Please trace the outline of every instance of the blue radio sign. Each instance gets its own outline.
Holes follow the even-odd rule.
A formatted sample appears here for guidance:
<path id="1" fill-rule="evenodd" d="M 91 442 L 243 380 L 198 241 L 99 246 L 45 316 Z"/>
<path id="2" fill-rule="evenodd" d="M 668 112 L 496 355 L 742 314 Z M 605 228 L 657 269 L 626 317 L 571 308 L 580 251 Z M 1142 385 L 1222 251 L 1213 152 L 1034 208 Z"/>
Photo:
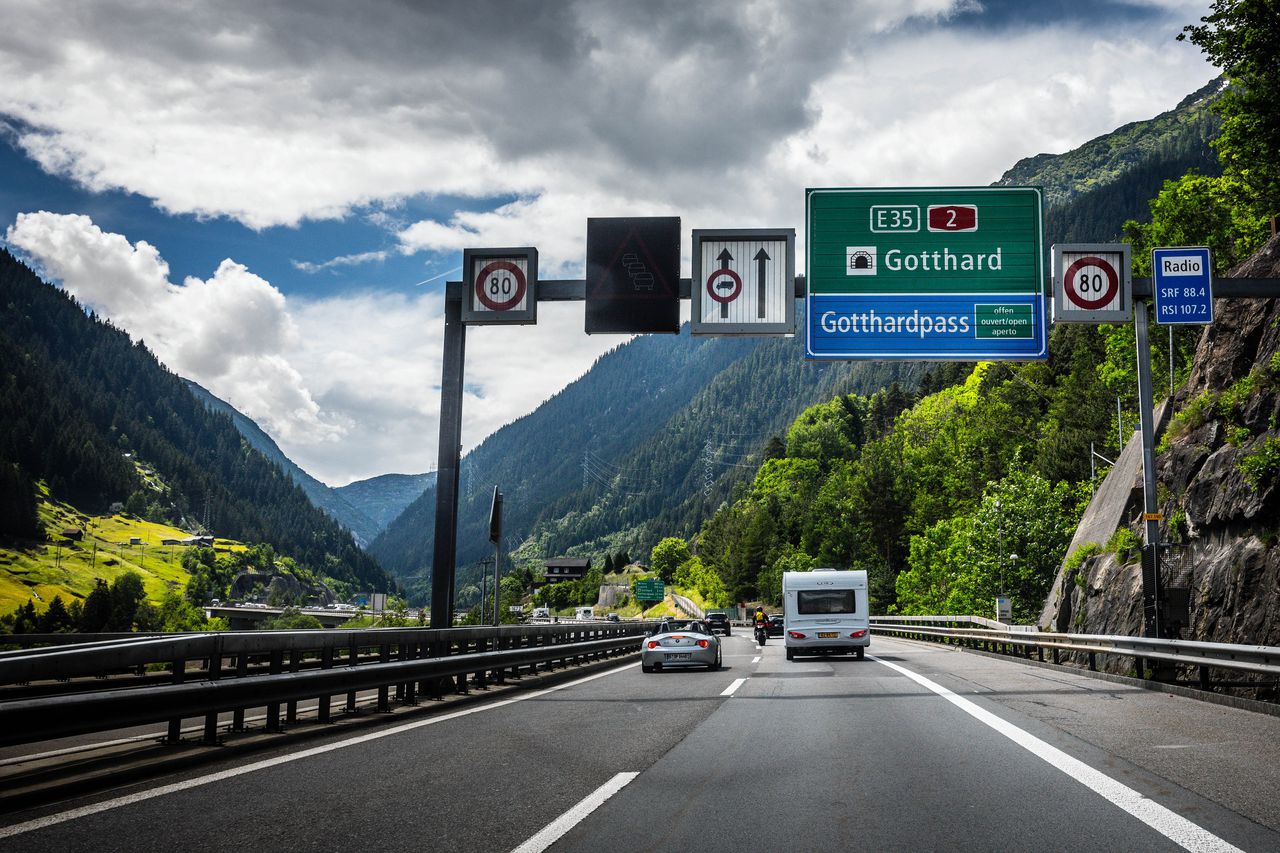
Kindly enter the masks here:
<path id="1" fill-rule="evenodd" d="M 1160 324 L 1213 324 L 1213 302 L 1210 251 L 1205 247 L 1153 248 L 1153 284 L 1156 322 Z"/>

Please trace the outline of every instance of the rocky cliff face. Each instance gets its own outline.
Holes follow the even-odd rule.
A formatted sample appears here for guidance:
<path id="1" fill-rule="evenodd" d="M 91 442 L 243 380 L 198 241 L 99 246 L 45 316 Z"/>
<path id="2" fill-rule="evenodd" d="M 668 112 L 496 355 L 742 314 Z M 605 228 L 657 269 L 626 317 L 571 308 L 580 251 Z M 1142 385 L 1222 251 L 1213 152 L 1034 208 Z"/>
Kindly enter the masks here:
<path id="1" fill-rule="evenodd" d="M 1189 619 L 1180 636 L 1185 639 L 1280 646 L 1280 299 L 1217 299 L 1214 324 L 1207 327 L 1199 342 L 1189 379 L 1177 393 L 1157 464 L 1160 509 L 1166 520 L 1162 538 L 1175 544 L 1161 574 L 1166 588 L 1187 588 L 1189 595 Z M 1043 627 L 1084 633 L 1140 635 L 1142 629 L 1140 560 L 1136 549 L 1094 556 L 1073 567 L 1070 559 L 1041 622 Z M 1257 255 L 1230 272 L 1233 277 L 1280 278 L 1280 237 L 1274 237 Z M 1141 481 L 1139 472 L 1125 514 L 1129 529 L 1140 537 Z"/>

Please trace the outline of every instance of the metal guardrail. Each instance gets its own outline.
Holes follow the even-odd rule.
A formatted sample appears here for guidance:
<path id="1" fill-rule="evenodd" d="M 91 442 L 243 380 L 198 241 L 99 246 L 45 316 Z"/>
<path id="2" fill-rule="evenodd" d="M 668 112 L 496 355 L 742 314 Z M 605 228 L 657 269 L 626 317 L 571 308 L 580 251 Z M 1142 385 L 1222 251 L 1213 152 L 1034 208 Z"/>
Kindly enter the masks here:
<path id="1" fill-rule="evenodd" d="M 366 629 L 164 635 L 126 641 L 115 638 L 74 646 L 46 647 L 0 655 L 0 684 L 23 685 L 6 689 L 13 697 L 0 701 L 0 746 L 168 721 L 167 741 L 178 741 L 183 718 L 205 717 L 204 742 L 217 743 L 220 713 L 233 712 L 232 730 L 243 730 L 246 709 L 266 707 L 266 730 L 280 731 L 282 704 L 288 721 L 296 720 L 298 701 L 316 699 L 318 720 L 330 720 L 332 696 L 345 694 L 347 711 L 355 711 L 357 691 L 378 689 L 378 710 L 389 711 L 391 699 L 412 703 L 419 693 L 441 694 L 450 678 L 464 691 L 470 675 L 478 686 L 521 675 L 521 669 L 587 660 L 635 650 L 653 623 L 594 623 L 445 629 Z M 167 673 L 145 673 L 160 665 Z"/>
<path id="2" fill-rule="evenodd" d="M 688 618 L 693 618 L 702 619 L 705 615 L 702 608 L 686 597 L 672 592 L 672 598 L 678 608 L 684 612 Z"/>
<path id="3" fill-rule="evenodd" d="M 1280 677 L 1280 647 L 1104 635 L 1031 632 L 972 616 L 891 616 L 887 617 L 870 617 L 873 631 L 907 638 L 957 643 L 986 650 L 1011 652 L 1016 649 L 1029 657 L 1032 653 L 1043 662 L 1047 650 L 1053 663 L 1059 664 L 1063 653 L 1080 653 L 1086 655 L 1089 670 L 1097 670 L 1097 654 L 1134 658 L 1139 677 L 1145 678 L 1146 663 L 1154 662 L 1198 668 L 1199 686 L 1204 689 L 1212 688 L 1210 669 L 1217 669 Z M 999 627 L 959 627 L 991 622 Z"/>

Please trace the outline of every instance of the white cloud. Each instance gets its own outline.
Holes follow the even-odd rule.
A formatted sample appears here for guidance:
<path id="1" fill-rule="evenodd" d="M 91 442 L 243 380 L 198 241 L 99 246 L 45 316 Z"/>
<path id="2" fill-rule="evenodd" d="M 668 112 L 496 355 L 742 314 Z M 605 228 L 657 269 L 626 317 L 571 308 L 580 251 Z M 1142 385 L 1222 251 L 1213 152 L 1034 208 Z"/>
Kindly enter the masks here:
<path id="1" fill-rule="evenodd" d="M 388 252 L 380 250 L 342 255 L 320 262 L 299 261 L 295 260 L 291 261 L 293 267 L 303 272 L 312 273 L 343 267 L 355 266 L 366 263 L 385 260 Z"/>
<path id="2" fill-rule="evenodd" d="M 998 4 L 1006 19 L 970 0 L 656 0 L 652 2 L 445 0 L 424 4 L 317 0 L 304 7 L 237 0 L 194 4 L 9 0 L 0 39 L 0 108 L 20 146 L 45 169 L 96 190 L 118 188 L 142 195 L 167 212 L 233 217 L 254 228 L 346 215 L 355 205 L 372 205 L 368 220 L 390 231 L 400 253 L 456 253 L 471 246 L 537 246 L 544 277 L 580 276 L 588 216 L 680 215 L 683 228 L 796 226 L 802 256 L 804 187 L 989 184 L 1018 159 L 1041 152 L 1063 152 L 1115 127 L 1168 109 L 1215 74 L 1196 48 L 1173 37 L 1207 10 L 1207 2 L 1171 0 L 1089 6 L 1091 18 L 1072 18 L 1068 4 Z M 174 369 L 201 382 L 262 422 L 303 466 L 329 481 L 434 465 L 441 330 L 439 294 L 409 297 L 349 292 L 321 300 L 289 298 L 242 266 L 226 260 L 209 278 L 175 284 L 155 247 L 101 231 L 86 219 L 27 213 L 9 236 L 69 288 L 148 343 Z M 470 446 L 563 386 L 620 339 L 581 335 L 581 305 L 545 306 L 537 328 L 471 331 L 464 440 Z M 398 200 L 419 195 L 514 199 L 498 207 L 408 222 L 390 214 Z M 295 261 L 300 273 L 327 271 L 326 284 L 388 254 L 333 248 L 334 258 Z"/>
<path id="3" fill-rule="evenodd" d="M 294 461 L 318 478 L 337 485 L 390 471 L 417 472 L 436 466 L 441 371 L 442 299 L 438 292 L 412 296 L 360 293 L 319 300 L 286 299 L 275 287 L 232 260 L 224 260 L 208 280 L 189 278 L 179 286 L 169 281 L 169 266 L 152 245 L 100 230 L 87 216 L 41 212 L 20 214 L 5 237 L 80 301 L 145 343 L 168 368 L 201 384 L 262 425 Z M 469 329 L 463 436 L 467 449 L 552 395 L 623 339 L 616 336 L 584 336 L 581 304 L 541 306 L 538 326 Z"/>
<path id="4" fill-rule="evenodd" d="M 281 442 L 305 444 L 337 440 L 345 430 L 322 417 L 319 408 L 287 355 L 298 345 L 298 332 L 288 312 L 283 295 L 269 283 L 229 259 L 223 261 L 209 279 L 188 278 L 179 286 L 169 281 L 169 267 L 154 247 L 141 240 L 133 245 L 122 235 L 103 232 L 86 216 L 38 212 L 20 214 L 6 233 L 7 242 L 25 252 L 77 299 L 145 343 L 170 369 L 205 386 L 257 421 Z"/>

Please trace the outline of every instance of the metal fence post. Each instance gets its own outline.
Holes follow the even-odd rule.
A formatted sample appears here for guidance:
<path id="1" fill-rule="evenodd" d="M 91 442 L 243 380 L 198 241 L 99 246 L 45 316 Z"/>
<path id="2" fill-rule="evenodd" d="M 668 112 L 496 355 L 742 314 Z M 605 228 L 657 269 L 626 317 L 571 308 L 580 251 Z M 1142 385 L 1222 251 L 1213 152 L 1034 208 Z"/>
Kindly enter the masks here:
<path id="1" fill-rule="evenodd" d="M 280 732 L 282 728 L 280 722 L 280 702 L 267 705 L 266 732 Z M 269 672 L 274 675 L 283 672 L 283 650 L 276 650 L 271 653 Z"/>
<path id="2" fill-rule="evenodd" d="M 301 656 L 301 652 L 296 649 L 291 649 L 289 655 L 289 671 L 294 674 L 300 670 Z M 286 705 L 286 723 L 293 723 L 297 721 L 297 700 L 289 700 Z"/>
<path id="3" fill-rule="evenodd" d="M 331 722 L 331 698 L 329 694 L 325 694 L 318 697 L 318 722 L 325 723 Z M 321 669 L 327 670 L 332 668 L 333 660 L 333 648 L 327 646 L 321 650 Z"/>
<path id="4" fill-rule="evenodd" d="M 353 635 L 348 648 L 348 667 L 354 667 L 358 665 L 358 647 Z M 347 691 L 345 707 L 344 709 L 346 713 L 352 714 L 356 712 L 356 706 L 357 694 L 355 690 Z"/>
<path id="5" fill-rule="evenodd" d="M 204 745 L 217 745 L 218 741 L 217 734 L 218 714 L 214 712 L 206 714 L 202 741 Z M 218 681 L 221 676 L 221 652 L 213 652 L 208 659 L 208 669 L 207 676 L 209 681 Z"/>
<path id="6" fill-rule="evenodd" d="M 181 717 L 169 720 L 166 738 L 166 743 L 175 744 L 179 742 L 181 737 Z M 171 664 L 172 684 L 181 684 L 185 679 L 186 659 L 176 659 Z"/>
<path id="7" fill-rule="evenodd" d="M 245 709 L 243 707 L 234 709 L 233 714 L 232 731 L 241 732 L 245 730 Z M 246 676 L 249 656 L 242 651 L 236 657 L 236 677 L 241 678 Z"/>

